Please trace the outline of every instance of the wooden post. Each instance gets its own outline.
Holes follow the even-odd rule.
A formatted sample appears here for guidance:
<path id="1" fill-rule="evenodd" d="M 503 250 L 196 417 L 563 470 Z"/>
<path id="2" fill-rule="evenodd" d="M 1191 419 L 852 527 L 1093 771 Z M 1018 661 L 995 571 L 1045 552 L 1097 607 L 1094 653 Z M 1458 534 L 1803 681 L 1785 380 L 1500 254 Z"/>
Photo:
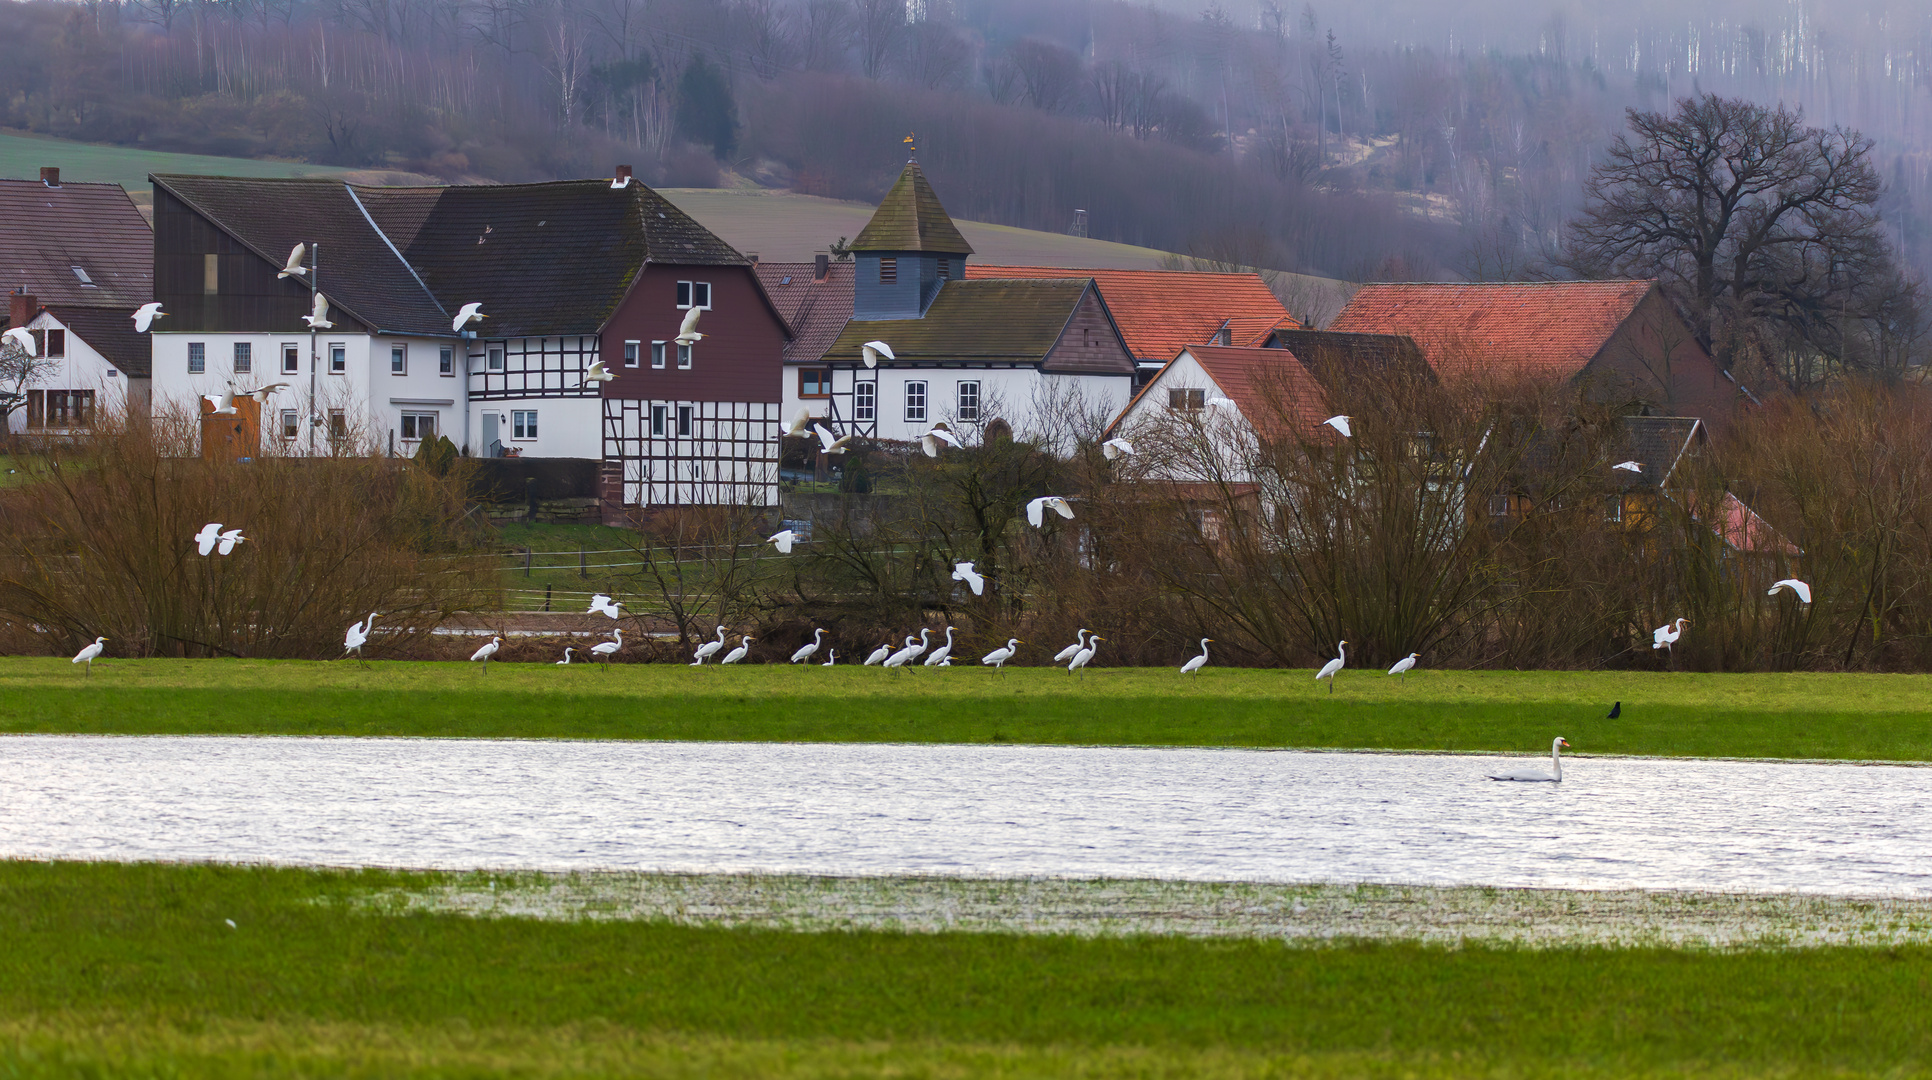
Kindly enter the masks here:
<path id="1" fill-rule="evenodd" d="M 580 578 L 587 578 L 587 554 L 585 549 L 580 546 L 579 555 L 579 560 Z"/>

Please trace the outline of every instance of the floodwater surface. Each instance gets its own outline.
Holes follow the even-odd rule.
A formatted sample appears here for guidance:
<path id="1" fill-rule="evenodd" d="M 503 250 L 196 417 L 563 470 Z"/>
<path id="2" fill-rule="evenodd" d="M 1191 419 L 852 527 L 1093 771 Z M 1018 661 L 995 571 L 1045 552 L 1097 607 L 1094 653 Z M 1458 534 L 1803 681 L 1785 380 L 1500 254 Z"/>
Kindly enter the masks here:
<path id="1" fill-rule="evenodd" d="M 1485 772 L 1538 764 L 1535 758 L 1086 747 L 495 741 L 406 739 L 32 736 L 0 737 L 0 857 L 106 860 L 200 860 L 435 868 L 602 869 L 785 874 L 1123 877 L 1266 882 L 1353 882 L 1932 896 L 1932 768 L 1618 758 L 1566 760 L 1562 784 L 1491 783 Z"/>

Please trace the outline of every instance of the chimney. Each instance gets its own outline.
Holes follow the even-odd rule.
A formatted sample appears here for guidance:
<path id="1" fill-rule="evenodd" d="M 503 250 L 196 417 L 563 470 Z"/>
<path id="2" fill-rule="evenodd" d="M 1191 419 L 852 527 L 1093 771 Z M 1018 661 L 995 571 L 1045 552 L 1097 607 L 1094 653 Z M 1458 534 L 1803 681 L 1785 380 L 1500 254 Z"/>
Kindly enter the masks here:
<path id="1" fill-rule="evenodd" d="M 47 187 L 56 188 L 61 187 L 60 171 L 58 167 L 40 167 L 40 178 Z"/>
<path id="2" fill-rule="evenodd" d="M 10 327 L 25 327 L 39 314 L 39 307 L 35 296 L 25 292 L 24 287 L 13 292 L 10 297 Z"/>
<path id="3" fill-rule="evenodd" d="M 825 281 L 829 272 L 829 255 L 822 253 L 815 255 L 814 266 L 814 281 Z"/>
<path id="4" fill-rule="evenodd" d="M 626 184 L 633 178 L 633 166 L 626 164 L 621 164 L 616 166 L 614 179 L 621 185 Z"/>

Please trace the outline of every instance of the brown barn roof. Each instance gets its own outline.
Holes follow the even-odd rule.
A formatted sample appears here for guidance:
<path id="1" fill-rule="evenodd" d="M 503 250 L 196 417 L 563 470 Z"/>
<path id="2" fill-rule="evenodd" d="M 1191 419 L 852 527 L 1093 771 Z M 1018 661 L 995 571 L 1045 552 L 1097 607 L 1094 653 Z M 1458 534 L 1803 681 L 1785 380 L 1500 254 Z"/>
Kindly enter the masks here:
<path id="1" fill-rule="evenodd" d="M 789 363 L 814 363 L 823 358 L 838 338 L 853 313 L 855 262 L 829 262 L 826 279 L 814 281 L 815 263 L 758 263 L 755 268 L 758 277 L 779 313 L 791 327 L 795 336 L 787 346 L 785 360 Z"/>
<path id="2" fill-rule="evenodd" d="M 0 285 L 6 292 L 22 287 L 45 305 L 74 304 L 132 309 L 152 299 L 152 230 L 119 184 L 67 182 L 51 188 L 39 180 L 0 180 Z M 89 288 L 72 268 L 81 267 L 94 284 Z"/>
<path id="3" fill-rule="evenodd" d="M 1565 379 L 1576 376 L 1594 358 L 1656 284 L 1648 279 L 1533 283 L 1430 283 L 1368 284 L 1360 288 L 1331 325 L 1330 330 L 1408 335 L 1419 343 L 1434 366 L 1445 374 L 1467 374 L 1482 370 L 1542 375 Z"/>
<path id="4" fill-rule="evenodd" d="M 1051 352 L 1093 284 L 1085 278 L 1069 280 L 950 281 L 943 286 L 922 319 L 849 321 L 825 355 L 829 360 L 860 361 L 862 343 L 876 339 L 886 341 L 894 351 L 898 363 L 951 364 L 989 362 L 1039 363 Z"/>
<path id="5" fill-rule="evenodd" d="M 908 163 L 869 221 L 850 246 L 853 251 L 894 251 L 968 255 L 973 251 L 944 209 L 916 161 Z"/>
<path id="6" fill-rule="evenodd" d="M 1209 343 L 1224 327 L 1229 330 L 1229 343 L 1238 346 L 1258 346 L 1275 327 L 1301 327 L 1256 273 L 1205 273 L 1182 271 L 1091 269 L 967 264 L 966 279 L 1056 278 L 1091 277 L 1097 284 L 1130 350 L 1139 360 L 1164 363 L 1185 346 Z"/>

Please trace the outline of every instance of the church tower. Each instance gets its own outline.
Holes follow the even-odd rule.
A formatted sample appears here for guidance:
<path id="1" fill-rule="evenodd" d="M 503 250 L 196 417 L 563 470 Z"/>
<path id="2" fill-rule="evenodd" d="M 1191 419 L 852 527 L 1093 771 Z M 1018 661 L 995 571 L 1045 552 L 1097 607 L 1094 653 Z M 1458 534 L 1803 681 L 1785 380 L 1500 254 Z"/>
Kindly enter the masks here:
<path id="1" fill-rule="evenodd" d="M 851 247 L 855 260 L 854 321 L 913 319 L 922 318 L 945 282 L 964 279 L 966 259 L 973 251 L 940 203 L 914 155 Z"/>

